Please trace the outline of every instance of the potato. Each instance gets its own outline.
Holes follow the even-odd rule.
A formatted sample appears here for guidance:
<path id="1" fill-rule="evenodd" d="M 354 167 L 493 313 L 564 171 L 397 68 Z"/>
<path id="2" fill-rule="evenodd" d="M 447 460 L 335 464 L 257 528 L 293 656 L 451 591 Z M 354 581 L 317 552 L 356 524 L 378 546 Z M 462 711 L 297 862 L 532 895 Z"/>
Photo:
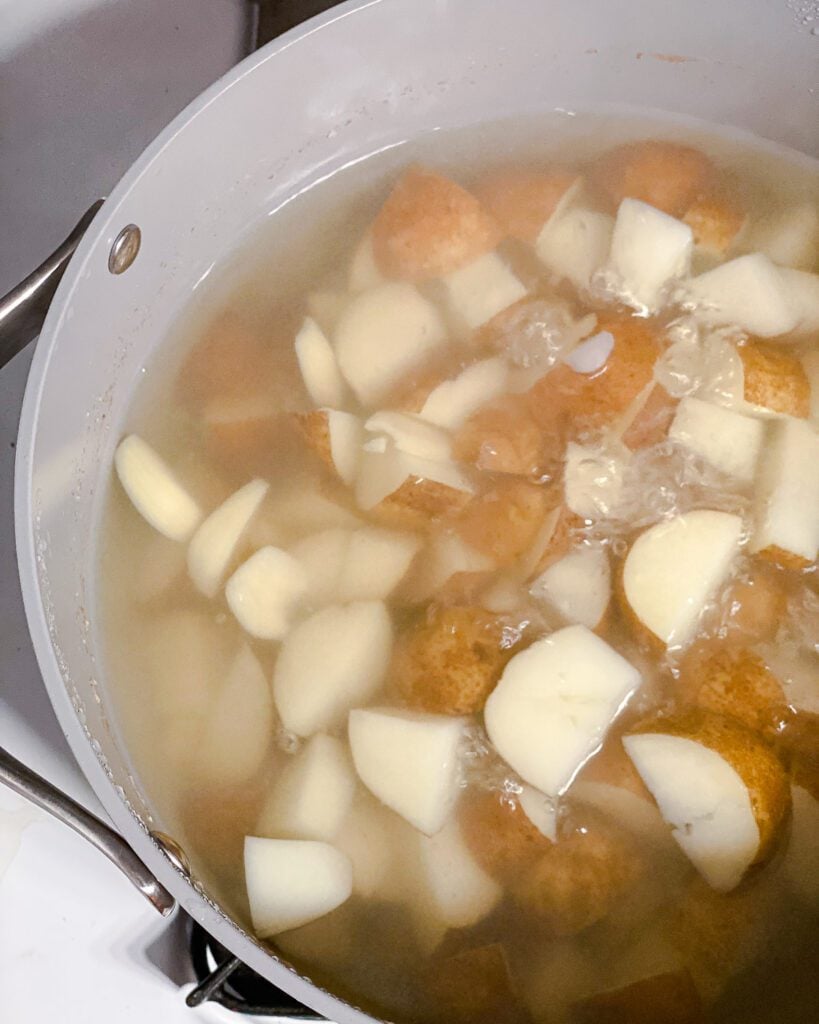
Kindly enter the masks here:
<path id="1" fill-rule="evenodd" d="M 697 149 L 668 141 L 649 139 L 621 145 L 613 149 L 599 161 L 591 179 L 616 208 L 625 197 L 641 200 L 672 216 L 680 217 L 700 193 L 704 191 L 714 175 L 714 169 L 708 157 Z"/>
<path id="2" fill-rule="evenodd" d="M 525 400 L 517 396 L 507 396 L 479 410 L 466 421 L 454 437 L 453 452 L 456 459 L 473 464 L 482 470 L 538 478 L 555 469 L 562 456 L 561 438 L 548 437 L 530 414 Z"/>
<path id="3" fill-rule="evenodd" d="M 785 414 L 799 418 L 807 418 L 810 413 L 810 384 L 803 366 L 796 356 L 773 345 L 757 342 L 750 342 L 738 348 L 744 372 L 744 387 L 743 396 L 746 402 L 763 410 Z"/>
<path id="4" fill-rule="evenodd" d="M 582 824 L 543 851 L 531 866 L 521 871 L 511 886 L 512 897 L 521 908 L 544 924 L 554 936 L 565 936 L 577 934 L 603 918 L 628 894 L 644 870 L 645 865 L 630 835 L 588 811 Z"/>
<path id="5" fill-rule="evenodd" d="M 562 501 L 549 512 L 544 520 L 544 528 L 526 556 L 527 561 L 531 558 L 531 575 L 539 575 L 557 561 L 564 557 L 576 544 L 579 532 L 584 528 L 584 520 L 570 510 L 566 504 Z M 548 494 L 548 501 L 552 500 L 554 495 Z"/>
<path id="6" fill-rule="evenodd" d="M 318 406 L 343 407 L 348 397 L 346 385 L 341 375 L 334 350 L 323 330 L 313 318 L 307 316 L 295 337 L 294 350 L 305 388 L 313 404 Z"/>
<path id="7" fill-rule="evenodd" d="M 214 320 L 199 343 L 190 351 L 179 372 L 178 384 L 180 393 L 186 400 L 198 405 L 214 398 L 223 399 L 227 396 L 241 397 L 263 394 L 268 384 L 272 383 L 275 368 L 270 344 L 264 342 L 238 315 L 226 313 Z"/>
<path id="8" fill-rule="evenodd" d="M 729 585 L 722 599 L 723 613 L 721 625 L 729 633 L 739 634 L 753 641 L 769 640 L 774 637 L 786 614 L 787 594 L 780 574 L 772 568 L 761 563 L 754 563 L 744 578 L 737 579 Z"/>
<path id="9" fill-rule="evenodd" d="M 522 1024 L 527 1018 L 520 1005 L 514 988 L 504 947 L 498 943 L 463 951 L 452 956 L 432 962 L 423 974 L 424 987 L 431 1001 L 433 1017 L 447 1024 Z"/>
<path id="10" fill-rule="evenodd" d="M 503 622 L 479 607 L 438 607 L 399 638 L 395 648 L 389 676 L 393 687 L 408 706 L 422 711 L 458 715 L 472 714 L 480 711 L 509 659 L 518 645 L 506 635 Z"/>
<path id="11" fill-rule="evenodd" d="M 478 199 L 453 181 L 426 168 L 414 164 L 397 181 L 375 220 L 372 229 L 373 250 L 377 267 L 385 276 L 414 281 L 427 280 L 453 271 L 493 249 L 501 237 L 500 228 Z"/>
<path id="12" fill-rule="evenodd" d="M 497 480 L 491 489 L 471 502 L 454 522 L 455 529 L 467 544 L 494 559 L 499 566 L 509 564 L 525 551 L 534 540 L 548 510 L 547 498 L 543 488 L 515 478 Z"/>
<path id="13" fill-rule="evenodd" d="M 134 507 L 151 526 L 168 539 L 175 541 L 187 541 L 203 520 L 203 511 L 178 480 L 171 469 L 156 451 L 137 435 L 131 434 L 124 438 L 117 447 L 114 459 L 116 473 L 124 490 Z"/>
<path id="14" fill-rule="evenodd" d="M 687 208 L 682 219 L 692 228 L 695 247 L 702 252 L 716 258 L 724 258 L 737 240 L 747 221 L 747 214 L 736 200 L 717 191 L 709 191 L 697 197 Z"/>
<path id="15" fill-rule="evenodd" d="M 667 436 L 679 402 L 670 395 L 663 386 L 657 383 L 650 383 L 632 405 L 625 415 L 626 421 L 623 425 L 621 439 L 624 445 L 631 451 L 650 447 L 663 441 Z"/>
<path id="16" fill-rule="evenodd" d="M 684 701 L 704 710 L 731 716 L 772 741 L 778 735 L 782 722 L 789 717 L 788 703 L 781 684 L 759 655 L 745 647 L 735 648 L 721 644 L 717 646 L 707 645 L 690 651 L 681 665 L 680 694 Z"/>
<path id="17" fill-rule="evenodd" d="M 523 870 L 531 866 L 551 845 L 551 840 L 541 832 L 527 815 L 518 799 L 508 794 L 471 789 L 464 797 L 459 810 L 462 834 L 474 857 L 485 871 L 500 882 L 509 883 L 518 878 Z"/>
<path id="18" fill-rule="evenodd" d="M 705 1024 L 704 1008 L 698 991 L 689 973 L 684 970 L 656 975 L 637 981 L 618 989 L 603 992 L 575 1004 L 571 1016 L 572 1024 Z"/>
<path id="19" fill-rule="evenodd" d="M 751 866 L 769 859 L 780 837 L 790 808 L 790 794 L 785 770 L 773 751 L 763 739 L 736 719 L 711 711 L 694 708 L 674 716 L 646 721 L 628 732 L 623 741 L 627 751 L 670 826 L 677 843 L 712 888 L 725 893 L 736 887 Z"/>
<path id="20" fill-rule="evenodd" d="M 474 190 L 477 197 L 501 227 L 506 235 L 532 245 L 562 199 L 578 178 L 574 172 L 560 168 L 544 171 L 532 171 L 511 167 L 488 175 L 479 181 Z"/>
<path id="21" fill-rule="evenodd" d="M 431 520 L 453 517 L 469 505 L 473 497 L 472 493 L 429 478 L 411 475 L 395 490 L 370 510 L 371 514 L 379 523 L 393 528 L 416 529 L 427 529 L 431 524 Z"/>

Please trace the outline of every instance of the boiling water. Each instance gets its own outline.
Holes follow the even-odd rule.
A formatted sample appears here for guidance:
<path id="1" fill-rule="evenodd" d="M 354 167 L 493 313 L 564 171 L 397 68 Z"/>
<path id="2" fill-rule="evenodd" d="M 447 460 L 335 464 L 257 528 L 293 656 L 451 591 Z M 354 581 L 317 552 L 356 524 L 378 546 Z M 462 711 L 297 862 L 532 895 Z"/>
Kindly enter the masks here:
<path id="1" fill-rule="evenodd" d="M 339 289 L 351 251 L 369 225 L 401 167 L 419 159 L 468 186 L 496 164 L 592 166 L 598 154 L 624 139 L 668 137 L 701 147 L 734 182 L 734 194 L 756 218 L 777 207 L 807 200 L 819 206 L 819 178 L 814 167 L 747 140 L 671 122 L 585 114 L 547 116 L 426 137 L 343 171 L 267 217 L 239 249 L 201 283 L 173 333 L 146 371 L 126 426 L 155 446 L 206 511 L 256 475 L 271 482 L 270 510 L 259 514 L 246 539 L 246 553 L 268 542 L 284 546 L 356 512 L 351 498 L 308 451 L 291 415 L 309 408 L 293 352 L 292 339 L 306 311 L 307 294 Z M 319 983 L 380 1015 L 405 1019 L 459 1018 L 429 980 L 436 965 L 466 950 L 500 942 L 506 952 L 522 1015 L 549 1022 L 571 1019 L 573 1003 L 602 990 L 683 965 L 691 970 L 715 1021 L 802 1021 L 819 1008 L 818 920 L 791 878 L 786 841 L 772 860 L 727 897 L 708 891 L 672 842 L 642 845 L 649 866 L 605 917 L 574 934 L 554 934 L 506 896 L 483 921 L 439 935 L 420 921 L 412 900 L 353 897 L 335 912 L 269 943 Z M 138 774 L 164 828 L 181 842 L 205 886 L 249 929 L 241 849 L 281 768 L 303 743 L 274 722 L 262 763 L 236 782 L 224 777 L 224 748 L 210 750 L 200 711 L 232 655 L 247 638 L 223 601 L 199 595 L 186 574 L 184 548 L 158 535 L 138 517 L 118 486 L 112 486 L 106 513 L 100 567 L 108 665 L 118 716 Z M 698 462 L 665 440 L 636 454 L 618 515 L 579 530 L 578 538 L 604 543 L 618 559 L 637 529 L 697 505 L 747 513 L 751 495 L 731 490 Z M 269 352 L 263 369 L 265 402 L 255 440 L 209 438 L 196 405 L 196 380 L 185 361 L 191 349 L 227 325 Z M 816 685 L 817 599 L 813 577 L 794 573 L 782 578 L 789 610 L 766 653 L 769 663 L 799 663 Z M 612 617 L 604 637 L 644 672 L 641 691 L 610 735 L 606 749 L 646 711 L 673 707 L 679 656 L 645 654 L 624 623 Z M 463 752 L 463 786 L 506 794 L 513 803 L 520 785 L 494 754 L 477 724 Z M 559 623 L 534 599 L 510 608 L 495 595 L 507 628 L 546 632 Z M 596 826 L 569 798 L 561 812 L 565 836 Z M 273 674 L 278 644 L 250 642 L 268 678 Z M 398 630 L 415 615 L 399 591 L 391 608 Z M 703 618 L 706 631 L 724 613 L 725 592 Z M 318 494 L 336 504 L 305 507 L 304 494 Z M 231 738 L 240 761 L 243 738 L 239 731 Z M 461 983 L 473 987 L 467 961 Z M 737 571 L 741 578 L 751 563 L 743 557 Z M 607 779 L 605 766 L 593 778 Z"/>

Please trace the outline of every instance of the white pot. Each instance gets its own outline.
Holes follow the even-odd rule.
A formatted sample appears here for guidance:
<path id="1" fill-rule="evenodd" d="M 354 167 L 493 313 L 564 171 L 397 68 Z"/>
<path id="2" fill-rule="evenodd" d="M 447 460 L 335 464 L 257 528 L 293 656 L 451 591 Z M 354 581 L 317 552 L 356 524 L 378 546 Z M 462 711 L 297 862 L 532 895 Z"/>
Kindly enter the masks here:
<path id="1" fill-rule="evenodd" d="M 141 370 L 204 275 L 262 215 L 333 170 L 424 131 L 559 107 L 646 106 L 736 127 L 815 156 L 819 153 L 818 41 L 788 3 L 753 0 L 732 4 L 701 0 L 428 0 L 352 0 L 289 33 L 252 56 L 190 105 L 145 152 L 105 203 L 69 267 L 51 308 L 32 363 L 20 427 L 16 481 L 16 518 L 20 575 L 31 634 L 49 694 L 73 751 L 114 822 L 133 848 L 194 918 L 252 968 L 318 1011 L 344 1024 L 370 1018 L 316 987 L 274 958 L 179 874 L 146 833 L 154 823 L 133 778 L 120 736 L 107 716 L 108 698 L 97 628 L 96 546 L 114 449 Z M 122 227 L 131 222 L 141 227 L 142 248 L 133 266 L 119 277 L 107 271 L 109 248 Z"/>

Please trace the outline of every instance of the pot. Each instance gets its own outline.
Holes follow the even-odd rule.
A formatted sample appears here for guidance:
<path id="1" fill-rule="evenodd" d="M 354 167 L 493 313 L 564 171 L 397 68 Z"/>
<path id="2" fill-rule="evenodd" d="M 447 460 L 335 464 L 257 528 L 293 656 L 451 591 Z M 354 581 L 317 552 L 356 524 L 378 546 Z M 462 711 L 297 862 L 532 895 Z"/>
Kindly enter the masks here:
<path id="1" fill-rule="evenodd" d="M 215 904 L 156 833 L 161 828 L 143 794 L 109 705 L 96 612 L 97 529 L 110 481 L 112 455 L 142 367 L 151 358 L 194 290 L 257 222 L 307 187 L 342 168 L 422 132 L 560 107 L 650 108 L 735 127 L 814 156 L 819 155 L 819 92 L 815 87 L 819 41 L 786 1 L 749 0 L 731 12 L 713 0 L 689 0 L 658 6 L 650 0 L 399 0 L 350 0 L 268 44 L 194 101 L 149 147 L 99 210 L 72 258 L 47 314 L 31 367 L 17 445 L 16 516 L 19 571 L 31 635 L 47 690 L 72 750 L 125 843 L 186 911 L 251 968 L 317 1011 L 343 1024 L 372 1019 L 318 987 L 271 954 Z"/>

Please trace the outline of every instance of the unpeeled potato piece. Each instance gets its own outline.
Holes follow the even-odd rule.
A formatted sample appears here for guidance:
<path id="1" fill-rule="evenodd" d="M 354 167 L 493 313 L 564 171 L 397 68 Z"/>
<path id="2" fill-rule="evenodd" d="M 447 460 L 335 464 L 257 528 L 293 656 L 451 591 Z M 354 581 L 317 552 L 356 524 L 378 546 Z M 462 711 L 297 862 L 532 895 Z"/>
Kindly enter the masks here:
<path id="1" fill-rule="evenodd" d="M 266 387 L 272 385 L 274 372 L 273 346 L 267 344 L 238 315 L 227 313 L 214 320 L 200 342 L 190 351 L 179 372 L 178 384 L 181 396 L 198 405 L 211 399 L 224 400 L 227 396 L 238 397 L 264 394 Z"/>
<path id="2" fill-rule="evenodd" d="M 797 357 L 773 345 L 760 342 L 750 342 L 737 348 L 742 363 L 744 378 L 744 399 L 751 404 L 772 412 L 781 413 L 799 418 L 807 418 L 810 413 L 811 390 L 810 383 L 804 368 Z"/>
<path id="3" fill-rule="evenodd" d="M 377 266 L 385 276 L 413 281 L 423 281 L 452 272 L 492 250 L 500 239 L 501 232 L 496 222 L 475 196 L 450 179 L 420 165 L 415 165 L 408 168 L 397 181 L 373 223 L 372 230 L 373 249 Z"/>
<path id="4" fill-rule="evenodd" d="M 571 1012 L 571 1024 L 704 1024 L 705 1019 L 702 999 L 688 971 L 683 970 L 654 975 L 614 990 L 605 991 L 576 1003 Z"/>
<path id="5" fill-rule="evenodd" d="M 556 168 L 549 171 L 538 171 L 512 167 L 488 175 L 479 181 L 474 190 L 476 195 L 508 236 L 533 245 L 543 227 L 555 211 L 560 201 L 567 191 L 577 180 L 577 174 L 566 169 Z"/>
<path id="6" fill-rule="evenodd" d="M 526 869 L 531 867 L 553 844 L 529 818 L 518 800 L 501 793 L 481 790 L 470 790 L 463 799 L 459 811 L 462 835 L 476 860 L 487 873 L 502 883 L 512 883 Z"/>
<path id="7" fill-rule="evenodd" d="M 448 1024 L 522 1024 L 528 1019 L 518 1000 L 504 947 L 498 942 L 488 945 L 466 950 L 451 956 L 432 962 L 424 972 L 425 988 L 431 1000 L 433 1018 Z"/>
<path id="8" fill-rule="evenodd" d="M 529 547 L 535 538 L 548 510 L 548 498 L 543 488 L 520 479 L 513 477 L 498 480 L 491 489 L 473 500 L 463 511 L 453 525 L 463 540 L 472 547 L 494 559 L 498 565 L 509 564 Z"/>
<path id="9" fill-rule="evenodd" d="M 712 181 L 715 171 L 710 159 L 698 149 L 664 140 L 649 139 L 620 145 L 611 150 L 597 164 L 591 177 L 615 209 L 625 197 L 640 200 L 674 217 L 680 217 L 697 197 Z"/>
<path id="10" fill-rule="evenodd" d="M 772 567 L 757 563 L 751 566 L 746 578 L 735 580 L 728 588 L 722 600 L 724 611 L 721 622 L 722 627 L 730 633 L 738 633 L 753 641 L 767 640 L 774 637 L 786 614 L 787 593 L 782 581 L 782 574 L 775 571 Z"/>
<path id="11" fill-rule="evenodd" d="M 480 607 L 438 607 L 401 636 L 396 645 L 390 670 L 391 684 L 408 706 L 421 711 L 457 715 L 473 714 L 480 711 L 509 659 L 520 646 L 508 638 L 503 622 Z"/>
<path id="12" fill-rule="evenodd" d="M 720 191 L 715 190 L 700 195 L 688 206 L 682 219 L 691 227 L 696 248 L 714 257 L 723 258 L 733 246 L 747 221 L 747 214 L 740 204 Z"/>
<path id="13" fill-rule="evenodd" d="M 562 438 L 546 434 L 531 415 L 524 399 L 517 396 L 507 396 L 479 410 L 460 429 L 453 440 L 453 454 L 456 459 L 473 464 L 481 470 L 538 478 L 554 468 L 562 456 Z"/>

